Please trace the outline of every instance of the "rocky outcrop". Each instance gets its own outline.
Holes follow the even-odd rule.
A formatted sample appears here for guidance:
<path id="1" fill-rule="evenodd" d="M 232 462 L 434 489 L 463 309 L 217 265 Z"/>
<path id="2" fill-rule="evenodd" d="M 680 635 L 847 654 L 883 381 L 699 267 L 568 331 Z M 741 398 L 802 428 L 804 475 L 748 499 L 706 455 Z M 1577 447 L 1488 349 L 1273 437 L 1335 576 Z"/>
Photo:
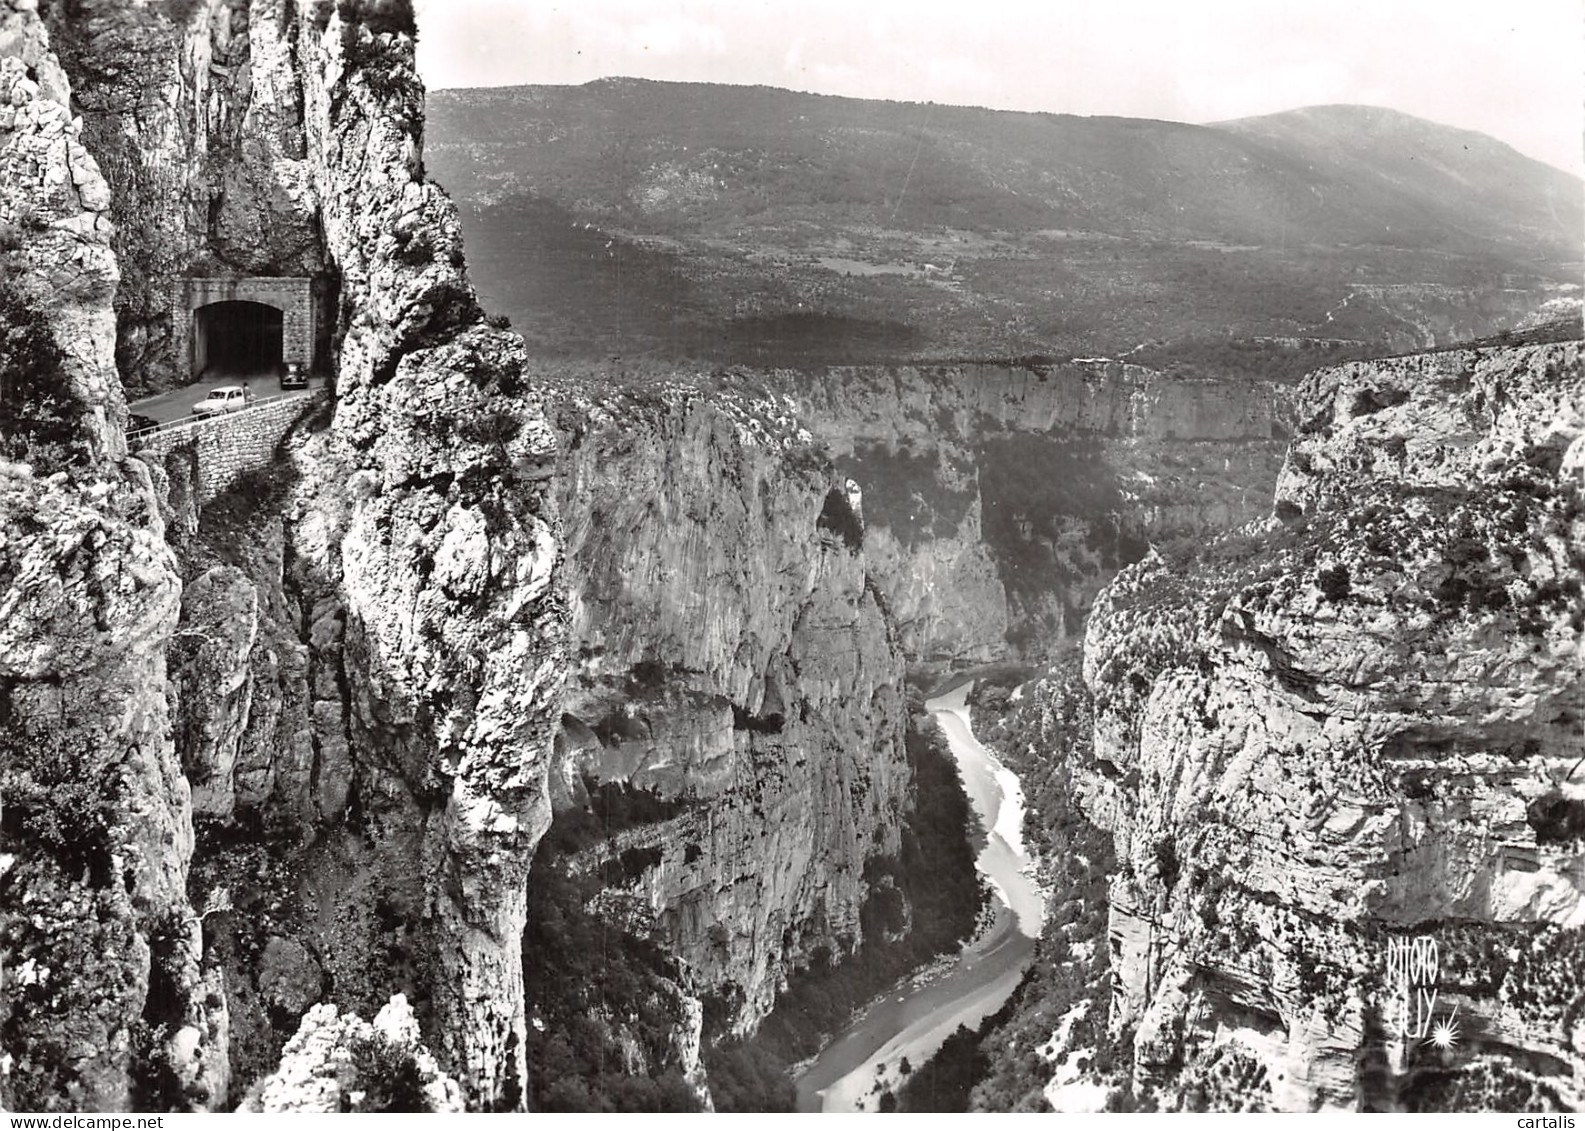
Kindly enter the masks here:
<path id="1" fill-rule="evenodd" d="M 1144 554 L 1147 544 L 1224 530 L 1264 512 L 1289 434 L 1288 391 L 1277 385 L 1175 378 L 1115 360 L 1060 364 L 857 367 L 777 375 L 797 400 L 801 417 L 864 491 L 870 553 L 880 586 L 889 594 L 911 659 L 977 663 L 1018 653 L 1036 655 L 1077 635 L 1094 596 L 1118 569 Z"/>
<path id="2" fill-rule="evenodd" d="M 1134 1085 L 1168 1107 L 1204 1104 L 1206 1079 L 1242 1080 L 1232 1101 L 1284 1109 L 1353 1108 L 1434 1110 L 1578 1108 L 1585 1055 L 1577 972 L 1584 924 L 1585 784 L 1579 773 L 1585 507 L 1581 481 L 1585 399 L 1579 343 L 1509 349 L 1457 350 L 1318 371 L 1299 390 L 1301 426 L 1278 483 L 1275 515 L 1177 561 L 1154 555 L 1123 573 L 1099 598 L 1085 640 L 1085 676 L 1095 703 L 1095 768 L 1083 790 L 1086 812 L 1113 833 L 1122 867 L 1111 888 L 1112 1032 L 1133 1033 Z M 1452 1018 L 1459 1039 L 1445 1050 L 1419 1039 Z M 1211 1070 L 1229 1056 L 1243 1066 L 1233 1075 Z M 1422 956 L 1411 966 L 1393 958 L 1412 947 Z"/>
<path id="3" fill-rule="evenodd" d="M 327 259 L 340 272 L 343 316 L 333 416 L 289 436 L 281 465 L 247 492 L 281 523 L 239 516 L 221 500 L 206 509 L 208 554 L 234 558 L 257 594 L 252 648 L 240 647 L 249 617 L 234 618 L 237 648 L 218 640 L 194 655 L 189 676 L 209 692 L 187 698 L 188 764 L 205 781 L 204 812 L 216 822 L 203 876 L 231 887 L 261 848 L 273 859 L 250 894 L 259 919 L 216 921 L 239 993 L 258 1005 L 300 1006 L 314 997 L 312 976 L 277 978 L 252 939 L 261 928 L 303 952 L 349 1008 L 371 1008 L 395 987 L 419 996 L 434 1050 L 473 1107 L 514 1106 L 522 1095 L 524 1022 L 520 948 L 528 861 L 550 817 L 544 775 L 560 689 L 565 615 L 556 583 L 555 502 L 548 489 L 556 441 L 522 378 L 525 359 L 516 336 L 485 326 L 465 277 L 454 214 L 421 173 L 421 89 L 413 73 L 411 20 L 389 19 L 378 6 L 308 4 L 294 14 L 303 148 Z M 242 596 L 235 574 L 197 572 L 190 620 L 201 632 L 208 590 Z M 269 1053 L 269 1034 L 238 1029 L 233 1048 L 252 1062 Z"/>
<path id="4" fill-rule="evenodd" d="M 254 1087 L 239 1111 L 272 1113 L 291 1112 L 324 1113 L 387 1111 L 450 1113 L 465 1111 L 458 1083 L 446 1076 L 421 1041 L 418 1024 L 404 996 L 395 995 L 370 1024 L 353 1014 L 341 1014 L 331 1005 L 316 1006 L 306 1014 L 299 1030 L 285 1048 L 279 1069 Z"/>
<path id="5" fill-rule="evenodd" d="M 544 776 L 564 674 L 565 609 L 555 583 L 560 552 L 550 482 L 556 440 L 522 377 L 526 360 L 516 336 L 485 326 L 462 269 L 461 241 L 454 211 L 439 189 L 422 178 L 422 90 L 413 71 L 411 29 L 385 26 L 377 16 L 348 20 L 356 5 L 330 13 L 303 63 L 304 113 L 327 251 L 340 268 L 344 308 L 353 313 L 341 341 L 333 435 L 345 462 L 349 500 L 332 554 L 345 604 L 344 673 L 351 695 L 353 760 L 367 778 L 359 796 L 382 854 L 417 853 L 424 886 L 418 913 L 431 942 L 434 1031 L 443 1055 L 474 1106 L 513 1104 L 521 1093 L 524 1020 L 520 944 L 524 921 L 524 885 L 533 850 L 550 819 Z"/>
<path id="6" fill-rule="evenodd" d="M 193 790 L 194 814 L 228 817 L 236 810 L 235 772 L 239 746 L 249 720 L 252 692 L 248 661 L 254 647 L 259 619 L 258 592 L 242 571 L 233 567 L 216 567 L 199 576 L 184 588 L 182 622 L 171 658 L 181 677 L 182 719 L 187 729 L 179 744 L 184 757 L 184 773 Z"/>
<path id="7" fill-rule="evenodd" d="M 9 0 L 0 14 L 7 111 L 0 125 L 0 213 L 16 227 L 30 305 L 14 304 L 66 354 L 63 403 L 82 404 L 82 426 L 52 449 L 71 470 L 46 482 L 18 470 L 5 553 L 16 560 L 4 652 L 6 718 L 44 743 L 45 760 L 7 759 L 7 963 L 34 958 L 22 996 L 5 998 L 5 1049 L 14 1064 L 7 1106 L 212 1108 L 260 1074 L 304 1009 L 328 994 L 340 1008 L 374 1009 L 396 988 L 414 994 L 434 1049 L 473 1107 L 515 1106 L 523 1095 L 522 892 L 533 849 L 550 818 L 544 777 L 563 675 L 565 623 L 551 476 L 556 441 L 526 383 L 521 341 L 485 324 L 465 277 L 455 215 L 421 171 L 422 90 L 413 71 L 411 17 L 402 4 L 210 0 L 190 5 L 46 4 L 60 59 L 31 0 Z M 116 468 L 124 410 L 112 360 L 115 264 L 106 208 L 122 222 L 113 247 L 129 265 L 118 355 L 128 375 L 157 374 L 169 289 L 183 273 L 329 271 L 341 279 L 335 411 L 293 422 L 277 460 L 213 499 L 181 448 Z M 64 844 L 55 796 L 90 807 L 90 849 Z M 76 80 L 82 127 L 67 112 L 66 74 Z M 82 945 L 112 955 L 90 978 Z M 65 948 L 71 921 L 98 922 Z"/>
<path id="8" fill-rule="evenodd" d="M 915 539 L 887 524 L 887 508 L 876 503 L 866 514 L 874 520 L 867 528 L 866 554 L 899 619 L 899 629 L 910 658 L 928 662 L 955 661 L 986 662 L 1008 654 L 1010 622 L 1016 620 L 994 554 L 984 537 L 981 518 L 982 503 L 977 493 L 968 498 L 954 528 L 950 514 L 938 519 L 929 535 Z M 857 487 L 865 472 L 865 464 L 854 464 L 847 469 Z"/>
<path id="9" fill-rule="evenodd" d="M 111 246 L 110 193 L 93 157 L 83 143 L 81 122 L 72 116 L 71 88 L 32 0 L 8 0 L 0 6 L 0 276 L 21 302 L 46 313 L 60 356 L 65 395 L 95 456 L 112 457 L 125 453 L 120 424 L 126 413 L 114 366 L 115 325 L 110 303 L 120 275 Z"/>
<path id="10" fill-rule="evenodd" d="M 330 266 L 317 226 L 318 195 L 313 184 L 303 128 L 304 110 L 296 54 L 306 43 L 296 0 L 200 0 L 185 4 L 131 4 L 118 0 L 42 4 L 73 85 L 85 147 L 94 153 L 113 189 L 100 204 L 115 222 L 114 247 L 124 275 L 117 302 L 117 363 L 130 389 L 146 393 L 186 381 L 185 343 L 173 340 L 170 307 L 182 276 L 215 274 L 312 275 Z"/>
<path id="11" fill-rule="evenodd" d="M 546 780 L 559 719 L 567 737 L 554 781 L 569 801 L 592 781 L 655 792 L 674 817 L 611 851 L 636 865 L 609 895 L 681 960 L 675 1031 L 665 1058 L 702 1097 L 703 995 L 741 1032 L 765 1016 L 790 970 L 821 947 L 840 955 L 860 942 L 865 862 L 896 851 L 908 795 L 896 632 L 863 555 L 862 501 L 814 448 L 784 400 L 705 395 L 684 385 L 637 396 L 560 395 L 563 459 L 519 338 L 485 322 L 466 278 L 455 212 L 422 172 L 422 99 L 406 5 L 356 0 L 44 5 L 5 0 L 2 218 L 16 226 L 31 327 L 68 355 L 61 383 L 79 421 L 57 454 L 72 470 L 51 478 L 10 468 L 0 560 L 0 721 L 44 752 L 7 751 L 6 969 L 27 971 L 3 1003 L 8 1106 L 177 1109 L 226 1107 L 284 1057 L 255 1100 L 271 1111 L 357 1104 L 342 1049 L 393 990 L 411 996 L 435 1066 L 456 1083 L 435 1106 L 520 1107 L 527 1073 L 521 956 L 528 864 L 551 817 Z M 270 433 L 271 455 L 212 483 L 201 450 L 152 444 L 122 467 L 122 377 L 157 386 L 174 365 L 164 318 L 184 274 L 323 272 L 337 282 L 335 399 Z M 577 687 L 563 704 L 569 622 L 581 647 Z M 82 839 L 63 832 L 70 805 L 89 814 Z M 111 318 L 118 252 L 126 284 Z M 89 974 L 88 946 L 111 956 Z M 574 515 L 565 549 L 558 510 Z M 68 74 L 83 117 L 69 115 Z"/>
<path id="12" fill-rule="evenodd" d="M 768 1012 L 787 975 L 820 946 L 844 954 L 859 942 L 866 859 L 895 852 L 911 784 L 902 741 L 901 656 L 884 600 L 870 580 L 860 525 L 842 479 L 815 449 L 787 400 L 746 391 L 714 393 L 680 380 L 646 391 L 568 393 L 558 413 L 565 451 L 558 479 L 565 525 L 574 657 L 552 785 L 567 805 L 598 783 L 645 791 L 671 815 L 618 834 L 584 851 L 585 867 L 618 865 L 611 912 L 642 936 L 654 931 L 690 972 L 696 992 L 725 1002 L 731 1029 L 746 1031 Z"/>
<path id="13" fill-rule="evenodd" d="M 0 464 L 0 933 L 0 1104 L 10 1110 L 91 1110 L 130 1107 L 145 1087 L 165 1085 L 203 1097 L 224 1084 L 224 1009 L 215 1007 L 194 957 L 197 923 L 185 899 L 193 837 L 188 787 L 169 733 L 164 649 L 177 621 L 180 587 L 149 469 L 121 457 L 123 404 L 112 360 L 114 321 L 110 304 L 118 272 L 109 244 L 106 187 L 70 113 L 71 90 L 32 0 L 5 0 L 0 10 L 0 328 L 6 396 L 0 442 L 29 462 Z"/>
<path id="14" fill-rule="evenodd" d="M 163 541 L 148 474 L 136 463 L 97 466 L 93 477 L 73 482 L 63 473 L 41 481 L 24 466 L 0 466 L 0 787 L 5 819 L 0 865 L 0 939 L 7 976 L 0 998 L 0 1039 L 9 1071 L 0 1075 L 0 1093 L 8 1110 L 121 1108 L 132 1103 L 135 1071 L 168 1059 L 179 1043 L 188 1076 L 177 1083 L 205 1096 L 224 1070 L 223 1010 L 206 1005 L 207 987 L 193 957 L 196 925 L 185 896 L 193 838 L 188 785 L 170 739 L 165 692 L 165 645 L 176 624 L 180 591 L 172 555 Z"/>

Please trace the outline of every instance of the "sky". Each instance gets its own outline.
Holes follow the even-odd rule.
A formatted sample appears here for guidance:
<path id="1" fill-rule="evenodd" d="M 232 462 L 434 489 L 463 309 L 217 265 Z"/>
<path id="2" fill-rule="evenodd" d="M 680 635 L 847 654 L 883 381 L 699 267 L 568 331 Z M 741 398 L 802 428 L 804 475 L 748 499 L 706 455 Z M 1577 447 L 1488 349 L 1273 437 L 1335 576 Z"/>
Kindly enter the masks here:
<path id="1" fill-rule="evenodd" d="M 1492 135 L 1533 157 L 1585 176 L 1585 0 L 953 0 L 416 0 L 420 21 L 419 66 L 430 88 L 519 84 L 577 84 L 608 76 L 768 85 L 825 94 L 1079 114 L 1106 114 L 1201 123 L 1334 102 L 1375 104 Z"/>

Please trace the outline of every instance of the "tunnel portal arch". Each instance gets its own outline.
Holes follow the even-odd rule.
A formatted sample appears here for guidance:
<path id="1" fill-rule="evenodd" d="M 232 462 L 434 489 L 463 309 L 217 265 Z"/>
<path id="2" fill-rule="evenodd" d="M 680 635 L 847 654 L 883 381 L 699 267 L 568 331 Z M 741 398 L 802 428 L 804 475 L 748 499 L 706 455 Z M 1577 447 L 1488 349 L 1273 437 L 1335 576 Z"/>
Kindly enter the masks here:
<path id="1" fill-rule="evenodd" d="M 200 376 L 246 377 L 273 373 L 284 360 L 284 311 L 272 305 L 248 300 L 223 300 L 200 307 L 192 313 L 192 374 Z"/>
<path id="2" fill-rule="evenodd" d="M 242 376 L 242 367 L 272 368 L 278 363 L 296 363 L 306 370 L 313 369 L 315 334 L 314 282 L 306 277 L 189 277 L 178 289 L 172 311 L 175 340 L 185 348 L 188 374 L 197 378 L 213 367 Z"/>

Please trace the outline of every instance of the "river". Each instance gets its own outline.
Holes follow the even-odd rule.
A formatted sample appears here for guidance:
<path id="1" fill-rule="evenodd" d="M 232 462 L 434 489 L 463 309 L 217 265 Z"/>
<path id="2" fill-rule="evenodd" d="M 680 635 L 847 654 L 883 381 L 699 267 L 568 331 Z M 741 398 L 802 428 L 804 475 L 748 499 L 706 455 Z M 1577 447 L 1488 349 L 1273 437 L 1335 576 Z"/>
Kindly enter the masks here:
<path id="1" fill-rule="evenodd" d="M 1039 933 L 1043 912 L 1042 896 L 1024 870 L 1029 863 L 1022 841 L 1023 799 L 1017 777 L 973 737 L 965 698 L 971 685 L 965 684 L 926 703 L 945 733 L 970 801 L 989 834 L 975 865 L 993 890 L 994 912 L 991 923 L 956 959 L 927 977 L 907 980 L 872 1005 L 810 1064 L 797 1080 L 799 1110 L 835 1112 L 875 1111 L 881 1091 L 894 1088 L 901 1080 L 899 1066 L 905 1058 L 913 1068 L 923 1064 L 961 1024 L 973 1028 L 1002 1005 L 1019 983 Z"/>

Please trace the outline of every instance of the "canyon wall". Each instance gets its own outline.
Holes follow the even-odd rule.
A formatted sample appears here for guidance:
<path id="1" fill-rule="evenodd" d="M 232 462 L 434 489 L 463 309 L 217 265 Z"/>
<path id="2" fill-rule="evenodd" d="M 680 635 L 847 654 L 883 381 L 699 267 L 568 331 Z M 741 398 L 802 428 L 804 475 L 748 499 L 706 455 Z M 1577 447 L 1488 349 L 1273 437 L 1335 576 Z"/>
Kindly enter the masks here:
<path id="1" fill-rule="evenodd" d="M 697 992 L 725 1002 L 731 1029 L 744 1032 L 768 1012 L 788 973 L 822 946 L 839 955 L 859 944 L 866 860 L 895 852 L 912 782 L 904 753 L 901 654 L 884 600 L 872 582 L 845 483 L 815 447 L 786 399 L 746 392 L 709 394 L 679 380 L 648 391 L 589 390 L 560 397 L 558 419 L 565 442 L 558 483 L 565 530 L 573 660 L 551 790 L 572 805 L 596 782 L 643 790 L 670 806 L 670 817 L 621 832 L 585 852 L 585 867 L 620 859 L 628 929 L 656 936 L 687 965 Z"/>
<path id="2" fill-rule="evenodd" d="M 180 587 L 148 468 L 127 459 L 119 422 L 126 412 L 113 362 L 116 263 L 109 245 L 108 190 L 71 114 L 71 90 L 32 0 L 0 2 L 0 342 L 0 706 L 0 967 L 0 1103 L 9 1110 L 126 1107 L 132 1098 L 136 1070 L 166 1036 L 143 1022 L 160 987 L 194 988 L 202 979 L 193 961 L 198 926 L 184 898 L 192 840 L 188 788 L 172 745 L 165 691 L 165 646 L 176 625 Z M 225 1021 L 212 1011 L 178 1019 L 193 1024 L 193 1076 L 212 1071 L 195 1038 Z"/>
<path id="3" fill-rule="evenodd" d="M 525 380 L 521 341 L 485 324 L 466 280 L 454 212 L 421 171 L 422 90 L 412 66 L 412 18 L 401 5 L 353 3 L 44 4 L 7 0 L 1 42 L 8 96 L 4 122 L 6 250 L 37 266 L 7 281 L 6 316 L 58 371 L 57 388 L 7 436 L 8 450 L 34 462 L 7 472 L 9 631 L 5 663 L 6 733 L 29 741 L 6 757 L 6 967 L 30 972 L 6 984 L 7 1107 L 221 1107 L 270 1066 L 305 1010 L 322 998 L 372 1015 L 395 989 L 409 993 L 438 1056 L 473 1107 L 514 1106 L 522 1096 L 524 879 L 550 812 L 544 781 L 564 670 L 565 623 L 551 476 L 556 440 Z M 341 281 L 335 408 L 292 429 L 282 462 L 202 509 L 189 452 L 122 462 L 122 375 L 159 371 L 151 336 L 174 276 L 190 271 L 306 273 L 324 267 Z M 118 254 L 124 268 L 119 342 L 112 310 Z"/>
<path id="4" fill-rule="evenodd" d="M 9 0 L 0 10 L 0 255 L 8 307 L 18 310 L 8 320 L 20 324 L 24 307 L 45 323 L 61 379 L 57 402 L 35 404 L 34 413 L 60 416 L 62 425 L 88 443 L 95 458 L 124 455 L 120 424 L 126 411 L 114 364 L 115 324 L 111 306 L 121 276 L 112 243 L 111 193 L 84 141 L 84 124 L 73 116 L 71 83 L 60 63 L 36 3 Z M 15 364 L 42 364 L 19 356 Z"/>
<path id="5" fill-rule="evenodd" d="M 1585 842 L 1581 569 L 1585 569 L 1585 385 L 1578 342 L 1518 348 L 1450 351 L 1316 371 L 1299 390 L 1299 431 L 1278 481 L 1274 516 L 1178 558 L 1155 555 L 1124 571 L 1098 598 L 1085 639 L 1084 675 L 1094 707 L 1093 764 L 1076 787 L 1087 816 L 1113 835 L 1120 867 L 1110 886 L 1111 1033 L 1125 1043 L 1134 1100 L 1175 1107 L 1414 1110 L 1576 1110 L 1584 1098 L 1585 1032 L 1579 1024 Z M 1422 1040 L 1440 1024 L 1457 1026 L 1445 1047 Z"/>
<path id="6" fill-rule="evenodd" d="M 528 1075 L 522 960 L 528 868 L 552 811 L 603 785 L 655 794 L 674 814 L 611 849 L 636 867 L 606 894 L 614 914 L 680 959 L 676 1047 L 696 1091 L 702 995 L 741 1033 L 763 1018 L 793 966 L 858 945 L 866 861 L 895 852 L 912 785 L 902 747 L 901 661 L 895 628 L 865 563 L 861 503 L 777 397 L 696 390 L 546 393 L 517 336 L 486 322 L 467 281 L 455 211 L 422 173 L 422 98 L 407 7 L 381 0 L 202 0 L 189 4 L 5 1 L 0 49 L 9 96 L 0 129 L 2 251 L 21 265 L 2 312 L 53 365 L 29 417 L 6 427 L 5 508 L 0 723 L 5 729 L 5 969 L 0 1036 L 14 1069 L 0 1084 L 6 1107 L 171 1110 L 246 1105 L 313 1110 L 359 1089 L 325 1082 L 327 1042 L 363 1040 L 396 993 L 412 1006 L 403 1028 L 445 1106 L 520 1108 Z M 194 452 L 181 445 L 125 460 L 123 386 L 157 387 L 181 369 L 164 315 L 182 274 L 263 273 L 331 278 L 336 362 L 331 397 L 289 425 L 269 466 L 252 467 L 215 495 Z"/>
<path id="7" fill-rule="evenodd" d="M 1275 385 L 1174 378 L 1120 361 L 1092 361 L 1061 364 L 855 367 L 779 375 L 809 426 L 863 490 L 868 552 L 881 587 L 890 598 L 911 659 L 976 663 L 1017 654 L 1036 656 L 1078 635 L 1094 595 L 1120 567 L 1142 557 L 1149 543 L 1225 530 L 1265 511 L 1289 433 L 1288 389 Z"/>
<path id="8" fill-rule="evenodd" d="M 518 338 L 485 325 L 463 271 L 460 235 L 448 201 L 421 173 L 422 89 L 412 68 L 412 22 L 386 6 L 306 4 L 291 16 L 303 144 L 325 253 L 342 281 L 334 412 L 327 433 L 309 443 L 300 478 L 286 491 L 284 549 L 309 658 L 276 676 L 307 703 L 312 738 L 275 751 L 286 764 L 276 778 L 287 811 L 302 814 L 304 794 L 317 812 L 303 831 L 315 844 L 297 892 L 304 938 L 283 937 L 312 952 L 342 999 L 364 1006 L 396 987 L 414 994 L 432 1046 L 473 1107 L 515 1106 L 525 1077 L 520 940 L 525 918 L 523 887 L 534 848 L 550 819 L 543 778 L 562 680 L 565 610 L 555 581 L 559 554 L 549 481 L 556 440 L 522 374 L 525 361 Z M 393 971 L 378 969 L 381 952 L 401 958 Z"/>
<path id="9" fill-rule="evenodd" d="M 791 968 L 858 945 L 867 861 L 895 852 L 912 790 L 901 740 L 901 657 L 960 662 L 1039 653 L 1074 638 L 1085 618 L 1091 749 L 1064 769 L 1086 816 L 1112 836 L 1120 869 L 1109 888 L 1110 1033 L 1128 1052 L 1128 1094 L 1166 1106 L 1577 1107 L 1585 1052 L 1578 1011 L 1585 786 L 1581 777 L 1582 384 L 1578 344 L 1451 352 L 1322 370 L 1298 390 L 1172 379 L 1117 362 L 850 369 L 738 381 L 544 389 L 518 337 L 486 321 L 467 281 L 455 211 L 425 176 L 411 13 L 395 0 L 196 0 L 190 3 L 0 0 L 0 318 L 8 342 L 0 418 L 0 963 L 0 1102 L 9 1109 L 187 1109 L 249 1104 L 314 1106 L 280 1081 L 321 1079 L 327 1042 L 362 1040 L 379 1011 L 421 1057 L 439 1107 L 520 1108 L 529 1071 L 522 961 L 530 862 L 552 819 L 613 788 L 665 814 L 582 846 L 572 864 L 607 878 L 598 913 L 679 958 L 677 1054 L 696 1088 L 703 997 L 741 1034 L 765 1016 Z M 126 459 L 124 386 L 156 388 L 182 369 L 165 317 L 181 275 L 322 273 L 334 294 L 335 400 L 288 429 L 275 463 L 206 500 L 190 450 Z M 1441 1016 L 1456 1007 L 1463 1049 L 1433 1053 L 1394 1036 L 1391 948 L 1423 936 L 1439 944 Z"/>
<path id="10" fill-rule="evenodd" d="M 82 139 L 115 190 L 105 199 L 122 276 L 116 299 L 118 366 L 133 395 L 179 385 L 187 380 L 187 344 L 172 337 L 171 305 L 184 275 L 240 274 L 306 276 L 334 269 L 318 227 L 319 199 L 304 130 L 304 101 L 299 65 L 301 23 L 296 0 L 212 0 L 176 5 L 137 0 L 78 0 L 41 5 L 73 87 L 74 109 L 82 118 Z"/>

